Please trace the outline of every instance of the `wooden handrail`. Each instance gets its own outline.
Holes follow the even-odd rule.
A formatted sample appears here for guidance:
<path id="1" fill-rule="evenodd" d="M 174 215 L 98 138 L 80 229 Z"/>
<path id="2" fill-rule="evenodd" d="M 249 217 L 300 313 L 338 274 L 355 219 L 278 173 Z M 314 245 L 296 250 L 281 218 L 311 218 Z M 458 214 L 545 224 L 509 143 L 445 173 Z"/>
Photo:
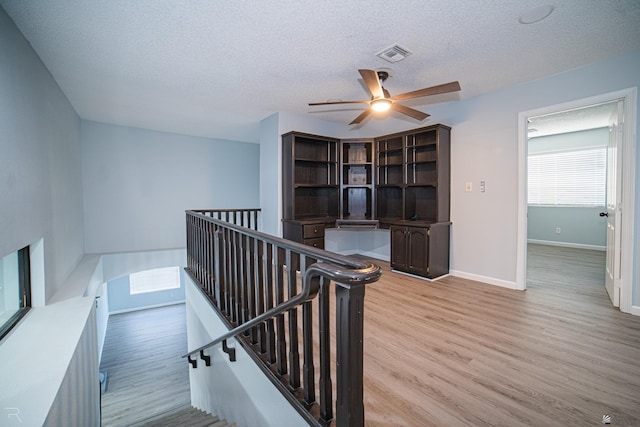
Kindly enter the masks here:
<path id="1" fill-rule="evenodd" d="M 232 337 L 236 338 L 290 402 L 311 425 L 326 426 L 333 420 L 332 382 L 330 365 L 329 288 L 332 281 L 336 283 L 336 387 L 335 420 L 337 427 L 364 425 L 362 362 L 363 307 L 365 285 L 377 281 L 382 273 L 378 266 L 357 259 L 336 254 L 259 232 L 234 223 L 245 217 L 256 215 L 253 224 L 257 224 L 257 209 L 245 210 L 187 210 L 187 271 L 225 320 L 230 331 L 183 356 L 187 358 Z M 315 332 L 320 343 L 313 342 L 311 302 L 318 300 L 319 330 Z M 315 382 L 314 349 L 319 356 L 319 380 Z M 299 343 L 298 310 L 302 310 L 302 335 Z M 300 353 L 304 356 L 302 372 L 300 368 Z M 299 288 L 297 270 L 303 280 Z M 316 402 L 316 384 L 320 395 Z"/>
<path id="2" fill-rule="evenodd" d="M 184 358 L 197 354 L 201 351 L 216 345 L 223 341 L 241 334 L 260 324 L 261 323 L 300 305 L 306 301 L 315 298 L 319 290 L 318 286 L 314 286 L 311 279 L 315 277 L 323 277 L 340 283 L 340 285 L 349 286 L 356 284 L 360 285 L 377 281 L 381 274 L 381 270 L 376 265 L 370 265 L 363 269 L 355 270 L 350 270 L 344 269 L 332 264 L 324 263 L 314 263 L 306 269 L 301 293 L 264 313 L 244 323 L 206 344 L 182 356 Z"/>

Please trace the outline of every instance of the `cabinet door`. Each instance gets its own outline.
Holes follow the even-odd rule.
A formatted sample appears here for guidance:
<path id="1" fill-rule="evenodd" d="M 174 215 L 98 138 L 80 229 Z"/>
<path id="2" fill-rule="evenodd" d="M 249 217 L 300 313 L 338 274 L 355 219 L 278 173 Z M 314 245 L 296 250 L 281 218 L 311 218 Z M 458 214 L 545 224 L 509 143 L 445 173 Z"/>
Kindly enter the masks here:
<path id="1" fill-rule="evenodd" d="M 424 228 L 420 228 L 408 227 L 406 235 L 407 243 L 407 270 L 413 273 L 425 276 L 428 274 L 428 244 L 429 242 L 428 229 Z"/>
<path id="2" fill-rule="evenodd" d="M 407 268 L 407 252 L 406 231 L 406 227 L 391 226 L 390 229 L 391 251 L 391 267 L 394 268 L 403 270 Z"/>

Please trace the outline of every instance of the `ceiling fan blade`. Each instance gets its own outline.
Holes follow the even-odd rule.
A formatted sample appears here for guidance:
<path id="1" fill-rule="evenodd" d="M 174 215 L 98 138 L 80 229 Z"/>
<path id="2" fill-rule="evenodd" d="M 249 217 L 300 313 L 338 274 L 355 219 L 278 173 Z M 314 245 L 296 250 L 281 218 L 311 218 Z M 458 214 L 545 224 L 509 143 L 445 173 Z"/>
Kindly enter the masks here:
<path id="1" fill-rule="evenodd" d="M 444 84 L 421 89 L 397 95 L 393 96 L 391 99 L 394 101 L 400 101 L 415 98 L 439 94 L 453 92 L 461 90 L 459 82 L 455 81 L 448 83 Z"/>
<path id="2" fill-rule="evenodd" d="M 350 125 L 354 124 L 358 124 L 364 120 L 371 112 L 371 110 L 372 109 L 368 108 L 365 110 L 350 123 L 349 122 Z"/>
<path id="3" fill-rule="evenodd" d="M 377 73 L 375 70 L 363 69 L 358 70 L 367 86 L 373 97 L 375 99 L 384 97 L 384 93 Z"/>
<path id="4" fill-rule="evenodd" d="M 371 101 L 361 100 L 355 100 L 351 101 L 340 101 L 324 102 L 310 103 L 307 105 L 312 106 L 323 105 L 342 104 L 347 104 L 360 103 L 369 104 L 370 102 Z"/>
<path id="5" fill-rule="evenodd" d="M 392 109 L 401 113 L 407 115 L 420 121 L 424 120 L 425 118 L 429 117 L 429 114 L 424 113 L 418 110 L 396 103 L 391 104 L 391 109 Z"/>

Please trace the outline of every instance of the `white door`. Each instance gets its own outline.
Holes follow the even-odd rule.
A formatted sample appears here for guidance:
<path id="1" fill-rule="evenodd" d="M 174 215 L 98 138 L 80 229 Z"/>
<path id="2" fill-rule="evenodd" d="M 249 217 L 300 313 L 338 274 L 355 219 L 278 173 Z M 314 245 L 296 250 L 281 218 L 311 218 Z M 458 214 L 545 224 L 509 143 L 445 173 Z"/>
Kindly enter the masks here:
<path id="1" fill-rule="evenodd" d="M 609 125 L 609 140 L 607 152 L 607 165 L 606 212 L 600 214 L 607 217 L 606 275 L 605 282 L 606 289 L 615 308 L 620 306 L 620 260 L 621 238 L 620 228 L 621 220 L 622 180 L 622 156 L 623 116 L 623 101 L 618 101 L 617 107 L 610 116 Z"/>

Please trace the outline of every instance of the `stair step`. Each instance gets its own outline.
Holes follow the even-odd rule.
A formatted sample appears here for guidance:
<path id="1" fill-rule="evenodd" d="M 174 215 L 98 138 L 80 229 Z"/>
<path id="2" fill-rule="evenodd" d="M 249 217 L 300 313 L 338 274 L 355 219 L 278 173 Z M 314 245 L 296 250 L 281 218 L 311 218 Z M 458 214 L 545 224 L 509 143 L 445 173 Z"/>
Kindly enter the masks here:
<path id="1" fill-rule="evenodd" d="M 201 427 L 230 427 L 226 420 L 220 420 L 218 416 L 212 415 L 193 407 L 181 407 L 162 414 L 159 414 L 135 424 L 133 427 L 172 427 L 176 426 Z M 234 422 L 233 426 L 236 427 Z"/>

